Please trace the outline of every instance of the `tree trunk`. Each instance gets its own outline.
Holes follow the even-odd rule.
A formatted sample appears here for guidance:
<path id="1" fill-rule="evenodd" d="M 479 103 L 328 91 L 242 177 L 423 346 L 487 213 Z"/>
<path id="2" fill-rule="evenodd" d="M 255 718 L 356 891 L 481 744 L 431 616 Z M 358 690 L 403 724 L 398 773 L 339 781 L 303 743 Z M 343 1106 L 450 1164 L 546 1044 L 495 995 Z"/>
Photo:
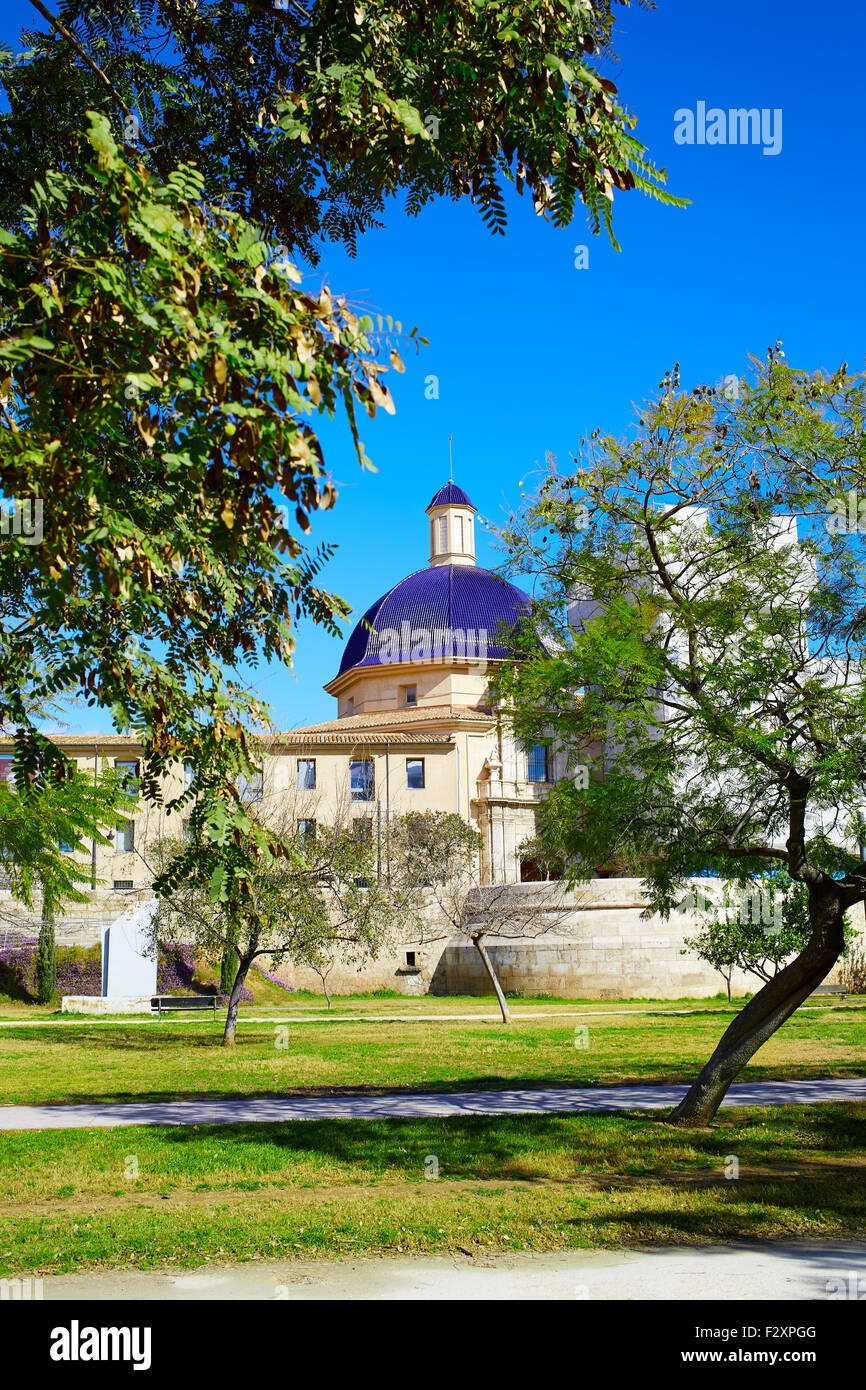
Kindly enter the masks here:
<path id="1" fill-rule="evenodd" d="M 221 1045 L 226 1048 L 235 1046 L 237 1019 L 241 995 L 249 968 L 252 962 L 252 957 L 241 957 L 229 1000 L 224 1033 Z"/>
<path id="2" fill-rule="evenodd" d="M 36 954 L 36 997 L 38 1003 L 50 1003 L 56 989 L 56 947 L 54 913 L 43 896 L 42 915 Z"/>
<path id="3" fill-rule="evenodd" d="M 824 892 L 820 897 L 814 889 L 810 889 L 810 910 L 812 935 L 800 955 L 766 983 L 727 1028 L 713 1054 L 679 1105 L 663 1121 L 688 1126 L 702 1126 L 710 1123 L 731 1084 L 751 1058 L 825 978 L 839 958 L 844 945 L 844 910 L 837 894 Z"/>
<path id="4" fill-rule="evenodd" d="M 513 1021 L 503 992 L 494 967 L 482 939 L 481 935 L 471 938 L 481 958 L 494 989 L 502 1015 L 502 1023 L 509 1023 Z"/>

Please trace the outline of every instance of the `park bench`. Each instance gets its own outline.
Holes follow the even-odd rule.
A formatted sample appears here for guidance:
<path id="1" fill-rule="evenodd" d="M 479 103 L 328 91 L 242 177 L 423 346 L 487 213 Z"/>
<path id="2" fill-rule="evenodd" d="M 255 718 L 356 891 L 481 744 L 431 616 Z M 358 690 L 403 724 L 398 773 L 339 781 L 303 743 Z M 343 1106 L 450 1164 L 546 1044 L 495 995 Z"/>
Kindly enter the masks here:
<path id="1" fill-rule="evenodd" d="M 813 996 L 837 996 L 845 1000 L 847 994 L 847 990 L 842 984 L 820 984 L 813 992 Z"/>
<path id="2" fill-rule="evenodd" d="M 212 1009 L 214 1019 L 220 996 L 217 993 L 212 995 L 176 996 L 166 995 L 152 997 L 152 1008 L 157 1010 L 160 1018 L 163 1012 L 172 1011 Z"/>

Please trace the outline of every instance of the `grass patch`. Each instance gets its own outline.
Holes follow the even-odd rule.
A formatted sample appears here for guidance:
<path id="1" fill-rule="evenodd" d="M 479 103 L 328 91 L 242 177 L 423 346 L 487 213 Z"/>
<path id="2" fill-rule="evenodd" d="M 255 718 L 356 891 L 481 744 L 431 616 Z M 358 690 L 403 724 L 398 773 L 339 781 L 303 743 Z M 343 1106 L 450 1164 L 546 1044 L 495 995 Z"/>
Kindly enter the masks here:
<path id="1" fill-rule="evenodd" d="M 706 1131 L 671 1130 L 644 1115 L 472 1116 L 445 1119 L 295 1122 L 280 1124 L 2 1133 L 0 1153 L 4 1182 L 0 1214 L 0 1274 L 51 1273 L 87 1268 L 188 1267 L 213 1261 L 365 1253 L 543 1250 L 750 1238 L 862 1235 L 866 1227 L 866 1196 L 863 1124 L 866 1107 L 851 1104 L 728 1110 Z M 739 1179 L 724 1176 L 730 1154 L 739 1159 Z M 435 1157 L 439 1178 L 427 1178 Z"/>
<path id="2" fill-rule="evenodd" d="M 501 1026 L 492 1010 L 484 1023 L 470 1018 L 443 1019 L 436 1009 L 420 1010 L 410 1022 L 385 1021 L 387 1005 L 369 1000 L 366 1009 L 330 1018 L 310 1012 L 294 1024 L 287 1016 L 288 1047 L 279 1024 L 253 1019 L 239 1028 L 236 1048 L 220 1048 L 221 1023 L 147 1020 L 137 1024 L 94 1021 L 0 1028 L 0 1091 L 6 1103 L 51 1103 L 99 1100 L 178 1099 L 225 1096 L 349 1093 L 390 1089 L 440 1091 L 554 1085 L 599 1085 L 638 1082 L 686 1082 L 695 1078 L 733 1014 L 723 1006 L 695 1003 L 681 1014 L 637 1008 L 574 1007 L 574 1017 L 544 1016 L 545 1008 L 521 1006 L 513 1026 Z M 866 1008 L 851 1003 L 797 1012 L 755 1056 L 742 1075 L 745 1080 L 844 1077 L 862 1074 L 866 1032 Z M 575 1028 L 588 1028 L 587 1047 L 575 1047 Z"/>

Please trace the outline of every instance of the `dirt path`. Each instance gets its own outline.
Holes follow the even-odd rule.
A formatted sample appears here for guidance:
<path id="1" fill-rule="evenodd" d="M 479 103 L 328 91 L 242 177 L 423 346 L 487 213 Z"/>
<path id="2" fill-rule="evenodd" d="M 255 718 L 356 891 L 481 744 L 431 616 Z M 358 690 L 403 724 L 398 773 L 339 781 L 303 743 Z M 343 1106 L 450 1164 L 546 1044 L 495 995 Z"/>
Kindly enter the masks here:
<path id="1" fill-rule="evenodd" d="M 45 1299 L 246 1300 L 546 1300 L 720 1299 L 725 1300 L 837 1300 L 849 1297 L 852 1286 L 866 1292 L 866 1241 L 815 1241 L 617 1251 L 511 1255 L 479 1259 L 461 1255 L 257 1263 L 225 1267 L 212 1266 L 189 1271 L 144 1271 L 45 1277 L 43 1287 Z"/>

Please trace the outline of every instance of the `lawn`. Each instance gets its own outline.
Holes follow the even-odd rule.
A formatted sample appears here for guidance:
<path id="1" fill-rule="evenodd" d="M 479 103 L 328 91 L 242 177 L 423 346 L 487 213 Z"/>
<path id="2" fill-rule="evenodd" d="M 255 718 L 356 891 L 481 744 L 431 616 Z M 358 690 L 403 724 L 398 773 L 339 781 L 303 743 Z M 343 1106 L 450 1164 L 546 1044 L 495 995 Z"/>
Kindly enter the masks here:
<path id="1" fill-rule="evenodd" d="M 545 1250 L 752 1238 L 862 1235 L 866 1227 L 866 1161 L 863 1144 L 863 1108 L 853 1104 L 724 1111 L 712 1129 L 688 1131 L 667 1128 L 646 1115 L 464 1117 L 442 1120 L 298 1122 L 284 1124 L 0 1133 L 0 1274 L 60 1272 L 87 1268 L 182 1267 L 234 1260 L 410 1251 L 481 1255 L 508 1250 Z"/>
<path id="2" fill-rule="evenodd" d="M 140 1023 L 54 1021 L 32 1027 L 0 1027 L 0 1095 L 5 1103 L 70 1102 L 90 1100 L 160 1099 L 394 1089 L 446 1090 L 537 1085 L 597 1085 L 645 1081 L 686 1082 L 694 1077 L 734 1013 L 722 1003 L 588 1004 L 575 1001 L 515 1002 L 516 1023 L 503 1027 L 488 1000 L 376 1000 L 344 1002 L 329 1015 L 311 1003 L 262 1017 L 252 1014 L 239 1029 L 235 1050 L 220 1048 L 221 1023 L 146 1020 Z M 854 1001 L 799 1011 L 760 1051 L 743 1075 L 746 1080 L 862 1075 L 866 1050 L 866 1005 Z M 410 1015 L 410 1021 L 389 1021 L 397 1013 Z M 484 1022 L 467 1016 L 486 1012 Z"/>

